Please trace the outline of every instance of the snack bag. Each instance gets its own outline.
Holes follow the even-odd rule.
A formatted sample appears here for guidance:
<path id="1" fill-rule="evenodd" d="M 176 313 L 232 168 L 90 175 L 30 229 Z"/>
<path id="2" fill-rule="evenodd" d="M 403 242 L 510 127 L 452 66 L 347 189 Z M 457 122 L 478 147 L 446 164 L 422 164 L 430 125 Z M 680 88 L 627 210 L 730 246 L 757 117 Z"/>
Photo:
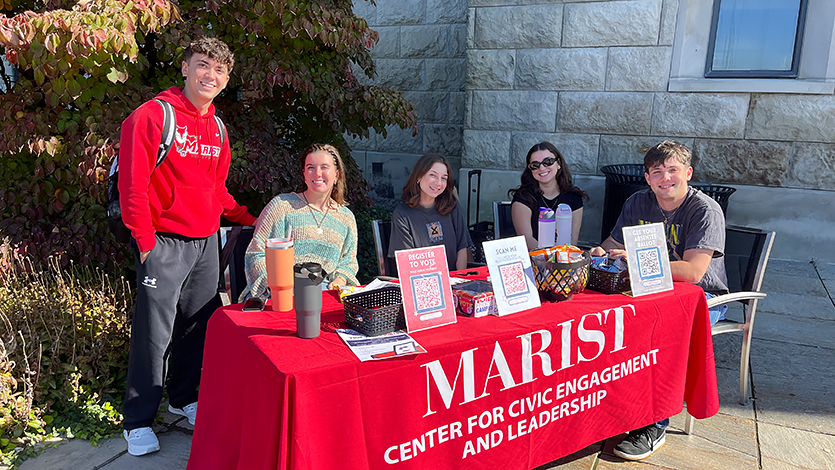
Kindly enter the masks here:
<path id="1" fill-rule="evenodd" d="M 338 286 L 339 298 L 341 302 L 345 297 L 354 293 L 358 288 L 357 286 Z"/>

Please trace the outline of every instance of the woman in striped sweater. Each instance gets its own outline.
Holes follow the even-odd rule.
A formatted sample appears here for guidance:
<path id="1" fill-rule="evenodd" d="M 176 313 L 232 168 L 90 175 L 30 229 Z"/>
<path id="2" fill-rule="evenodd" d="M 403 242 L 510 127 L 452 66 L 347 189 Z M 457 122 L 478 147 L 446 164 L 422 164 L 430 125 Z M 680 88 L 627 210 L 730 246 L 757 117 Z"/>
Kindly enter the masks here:
<path id="1" fill-rule="evenodd" d="M 357 230 L 354 215 L 347 207 L 344 199 L 346 180 L 341 156 L 335 147 L 325 144 L 312 144 L 302 154 L 301 164 L 306 189 L 302 192 L 286 193 L 275 197 L 264 209 L 256 221 L 254 234 L 245 256 L 245 268 L 248 285 L 241 295 L 241 300 L 250 296 L 269 297 L 269 290 L 267 282 L 265 256 L 265 241 L 270 238 L 284 237 L 291 226 L 294 243 L 295 263 L 312 262 L 320 263 L 327 273 L 326 282 L 329 290 L 341 285 L 357 285 Z"/>

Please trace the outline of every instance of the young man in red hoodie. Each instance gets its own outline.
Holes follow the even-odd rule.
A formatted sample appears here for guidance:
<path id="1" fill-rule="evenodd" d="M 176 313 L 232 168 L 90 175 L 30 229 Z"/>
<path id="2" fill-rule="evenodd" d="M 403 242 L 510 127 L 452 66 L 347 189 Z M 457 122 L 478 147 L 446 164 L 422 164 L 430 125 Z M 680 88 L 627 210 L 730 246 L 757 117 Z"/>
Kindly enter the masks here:
<path id="1" fill-rule="evenodd" d="M 142 455 L 159 450 L 159 442 L 151 428 L 162 399 L 167 350 L 169 412 L 187 417 L 194 425 L 205 334 L 219 277 L 218 243 L 217 236 L 221 215 L 232 221 L 246 225 L 253 225 L 256 219 L 229 194 L 225 185 L 230 165 L 231 152 L 228 139 L 221 140 L 221 132 L 215 119 L 212 101 L 227 85 L 235 59 L 227 45 L 217 39 L 203 38 L 192 42 L 184 52 L 182 71 L 185 82 L 184 88 L 172 87 L 156 97 L 171 104 L 176 114 L 176 132 L 173 147 L 161 165 L 155 167 L 163 125 L 163 111 L 159 103 L 150 100 L 138 108 L 123 122 L 119 157 L 119 190 L 123 221 L 131 231 L 137 271 L 137 300 L 132 325 L 126 396 L 124 403 L 124 433 L 130 455 Z"/>

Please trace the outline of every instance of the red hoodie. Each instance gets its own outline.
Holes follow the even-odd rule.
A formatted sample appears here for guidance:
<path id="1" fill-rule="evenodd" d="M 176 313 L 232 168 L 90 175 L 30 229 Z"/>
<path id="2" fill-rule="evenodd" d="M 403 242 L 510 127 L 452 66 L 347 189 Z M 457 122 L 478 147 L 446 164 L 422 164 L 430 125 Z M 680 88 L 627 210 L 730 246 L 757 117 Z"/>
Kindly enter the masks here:
<path id="1" fill-rule="evenodd" d="M 146 102 L 135 110 L 123 123 L 121 131 L 118 184 L 123 221 L 132 232 L 140 252 L 152 250 L 156 244 L 155 232 L 173 233 L 192 238 L 205 238 L 218 230 L 221 215 L 234 222 L 250 226 L 257 220 L 229 194 L 225 185 L 230 165 L 231 155 L 228 137 L 221 147 L 220 134 L 214 117 L 214 106 L 210 105 L 208 112 L 202 116 L 177 86 L 161 93 L 156 97 L 173 105 L 176 116 L 176 133 L 173 147 L 163 163 L 155 169 L 158 148 L 161 141 L 163 114 L 161 106 L 153 101 Z"/>

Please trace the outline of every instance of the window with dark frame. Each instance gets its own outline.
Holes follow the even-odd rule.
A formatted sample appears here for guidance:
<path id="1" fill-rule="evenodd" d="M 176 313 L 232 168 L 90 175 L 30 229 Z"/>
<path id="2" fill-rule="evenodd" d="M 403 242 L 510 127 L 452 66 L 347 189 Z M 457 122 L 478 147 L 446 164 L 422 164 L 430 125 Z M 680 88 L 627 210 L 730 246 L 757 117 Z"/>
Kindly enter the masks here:
<path id="1" fill-rule="evenodd" d="M 807 0 L 714 0 L 713 12 L 705 75 L 706 78 L 797 78 Z"/>

